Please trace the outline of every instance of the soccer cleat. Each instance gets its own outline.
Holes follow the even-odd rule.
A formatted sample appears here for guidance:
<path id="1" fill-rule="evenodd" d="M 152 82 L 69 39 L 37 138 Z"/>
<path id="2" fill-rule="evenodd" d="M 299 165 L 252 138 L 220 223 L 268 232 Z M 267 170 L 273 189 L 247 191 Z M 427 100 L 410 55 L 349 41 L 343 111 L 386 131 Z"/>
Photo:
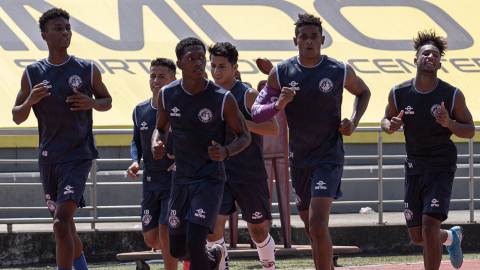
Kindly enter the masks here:
<path id="1" fill-rule="evenodd" d="M 210 260 L 214 262 L 212 268 L 210 269 L 215 270 L 221 270 L 223 265 L 225 264 L 225 251 L 222 245 L 218 244 L 214 244 L 208 251 L 207 249 L 207 254 Z"/>
<path id="2" fill-rule="evenodd" d="M 190 262 L 186 261 L 183 261 L 183 265 L 181 266 L 183 266 L 183 270 L 189 270 L 190 266 Z"/>
<path id="3" fill-rule="evenodd" d="M 461 243 L 464 236 L 463 231 L 463 229 L 459 226 L 455 226 L 450 229 L 451 233 L 452 231 L 453 240 L 451 245 L 446 247 L 447 250 L 450 256 L 450 259 L 451 263 L 454 268 L 459 269 L 461 266 L 463 262 L 463 253 L 461 247 Z"/>

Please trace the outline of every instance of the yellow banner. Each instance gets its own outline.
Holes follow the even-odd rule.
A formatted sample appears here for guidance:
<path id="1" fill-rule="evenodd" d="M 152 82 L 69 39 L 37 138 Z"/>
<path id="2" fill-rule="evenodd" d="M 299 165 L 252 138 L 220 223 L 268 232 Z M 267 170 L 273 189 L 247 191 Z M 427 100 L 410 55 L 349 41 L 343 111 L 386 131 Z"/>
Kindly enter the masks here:
<path id="1" fill-rule="evenodd" d="M 150 60 L 157 57 L 166 57 L 175 60 L 174 47 L 180 39 L 190 36 L 199 37 L 208 45 L 218 41 L 229 41 L 239 48 L 239 66 L 243 80 L 256 85 L 258 81 L 267 78 L 256 69 L 254 60 L 262 55 L 277 63 L 298 54 L 297 49 L 293 44 L 294 24 L 298 13 L 308 12 L 322 17 L 326 40 L 322 53 L 350 64 L 371 89 L 373 98 L 360 124 L 377 126 L 383 116 L 389 90 L 395 85 L 415 76 L 414 57 L 412 39 L 419 30 L 432 29 L 447 37 L 450 47 L 444 58 L 439 77 L 462 90 L 476 123 L 480 120 L 480 101 L 477 86 L 480 81 L 480 45 L 473 40 L 480 39 L 478 20 L 480 0 L 432 0 L 428 1 L 406 0 L 367 0 L 363 1 L 307 0 L 258 0 L 254 1 L 226 0 L 89 0 L 76 1 L 56 0 L 26 0 L 6 1 L 0 0 L 0 92 L 4 100 L 0 109 L 0 128 L 23 127 L 36 127 L 36 120 L 32 113 L 28 120 L 19 126 L 12 121 L 11 112 L 20 84 L 20 79 L 25 66 L 48 55 L 46 44 L 41 38 L 37 23 L 41 13 L 52 7 L 61 7 L 70 13 L 73 32 L 72 42 L 68 52 L 78 57 L 94 61 L 102 72 L 103 80 L 113 98 L 113 108 L 107 112 L 94 112 L 94 127 L 132 127 L 131 115 L 135 105 L 151 96 L 148 73 Z M 345 91 L 342 111 L 343 117 L 351 117 L 354 97 Z"/>

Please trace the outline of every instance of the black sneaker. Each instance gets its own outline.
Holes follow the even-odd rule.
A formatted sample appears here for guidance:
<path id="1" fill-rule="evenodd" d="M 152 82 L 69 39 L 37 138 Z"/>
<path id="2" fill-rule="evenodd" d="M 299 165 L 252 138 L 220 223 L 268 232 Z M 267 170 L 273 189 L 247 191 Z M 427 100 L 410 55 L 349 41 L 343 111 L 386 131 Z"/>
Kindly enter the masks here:
<path id="1" fill-rule="evenodd" d="M 211 248 L 207 250 L 207 255 L 210 260 L 213 261 L 213 265 L 212 270 L 221 270 L 223 265 L 225 264 L 225 251 L 222 245 L 216 244 L 214 244 Z"/>

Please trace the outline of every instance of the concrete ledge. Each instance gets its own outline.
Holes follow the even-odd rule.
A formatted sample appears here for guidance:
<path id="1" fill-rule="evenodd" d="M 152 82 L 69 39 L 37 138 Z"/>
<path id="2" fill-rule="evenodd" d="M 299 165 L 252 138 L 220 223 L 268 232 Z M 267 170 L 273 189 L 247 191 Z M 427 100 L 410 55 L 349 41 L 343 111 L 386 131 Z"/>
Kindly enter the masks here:
<path id="1" fill-rule="evenodd" d="M 411 243 L 407 229 L 404 225 L 377 226 L 335 227 L 329 228 L 334 246 L 358 246 L 363 254 L 386 254 L 390 253 L 403 254 L 417 254 L 422 252 L 422 248 Z M 31 266 L 36 265 L 55 264 L 55 240 L 52 232 L 14 232 L 14 233 L 0 233 L 0 267 L 6 267 L 26 265 Z M 134 229 L 121 231 L 94 230 L 79 232 L 79 235 L 83 242 L 85 254 L 88 262 L 96 262 L 115 261 L 117 253 L 124 253 L 150 249 L 144 244 L 141 230 Z M 464 252 L 480 252 L 480 224 L 455 224 L 463 226 L 466 237 L 462 245 Z M 309 245 L 308 237 L 302 227 L 292 227 L 292 240 L 294 245 Z M 277 246 L 282 244 L 280 227 L 272 227 L 270 234 L 274 237 Z M 247 244 L 249 239 L 247 228 L 241 228 L 239 232 L 238 243 Z M 441 227 L 448 229 L 453 225 L 449 224 Z"/>

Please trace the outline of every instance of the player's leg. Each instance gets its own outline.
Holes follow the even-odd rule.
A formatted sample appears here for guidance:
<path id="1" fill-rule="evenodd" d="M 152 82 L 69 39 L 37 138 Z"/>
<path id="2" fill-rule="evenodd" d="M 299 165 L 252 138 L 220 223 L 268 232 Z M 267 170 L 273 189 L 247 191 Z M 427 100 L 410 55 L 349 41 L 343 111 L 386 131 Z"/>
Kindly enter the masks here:
<path id="1" fill-rule="evenodd" d="M 442 253 L 442 244 L 440 231 L 441 221 L 426 214 L 424 214 L 422 220 L 422 237 L 424 241 L 424 262 L 425 270 L 435 270 L 439 269 L 441 261 Z"/>
<path id="2" fill-rule="evenodd" d="M 291 175 L 293 192 L 294 197 L 298 212 L 301 219 L 304 224 L 306 233 L 309 238 L 311 245 L 313 242 L 312 238 L 310 234 L 310 228 L 309 223 L 310 215 L 309 211 L 311 198 L 312 169 L 308 168 L 306 169 L 300 168 L 290 167 L 290 171 Z M 312 252 L 314 252 L 313 247 L 312 245 Z"/>
<path id="3" fill-rule="evenodd" d="M 83 251 L 83 245 L 76 231 L 76 226 L 72 219 L 71 225 L 70 223 L 71 233 L 73 238 L 74 246 L 74 253 L 73 268 L 76 270 L 88 270 L 88 269 L 85 257 Z"/>
<path id="4" fill-rule="evenodd" d="M 188 185 L 179 185 L 173 184 L 171 189 L 171 193 L 168 210 L 168 230 L 170 250 L 170 255 L 174 258 L 181 260 L 188 258 L 187 250 L 186 245 L 186 241 L 187 220 L 185 219 L 188 211 L 190 202 L 189 199 L 190 193 Z"/>
<path id="5" fill-rule="evenodd" d="M 309 222 L 310 228 L 310 233 L 313 241 L 312 246 L 315 251 L 313 258 L 317 269 L 331 269 L 333 266 L 333 248 L 328 229 L 329 216 L 331 207 L 333 201 L 333 197 L 312 197 L 310 205 L 310 217 Z"/>
<path id="6" fill-rule="evenodd" d="M 75 249 L 71 226 L 72 220 L 78 206 L 73 200 L 68 200 L 57 204 L 56 209 L 54 216 L 54 221 L 53 228 L 55 236 L 56 242 L 56 255 L 57 267 L 65 269 L 71 269 L 73 264 Z"/>
<path id="7" fill-rule="evenodd" d="M 231 183 L 229 187 L 237 202 L 242 211 L 242 219 L 246 221 L 251 238 L 256 245 L 259 256 L 263 269 L 275 269 L 275 241 L 270 235 L 267 220 L 272 220 L 270 203 L 269 198 L 269 189 L 267 181 L 262 181 L 262 182 L 251 184 Z"/>
<path id="8" fill-rule="evenodd" d="M 167 270 L 176 270 L 178 267 L 178 260 L 171 256 L 170 251 L 170 245 L 168 233 L 168 213 L 169 213 L 168 209 L 170 198 L 170 190 L 158 191 L 159 195 L 157 200 L 159 203 L 159 207 L 158 211 L 159 215 L 158 222 L 159 224 L 157 233 L 162 251 L 162 255 L 164 260 L 164 268 Z"/>
<path id="9" fill-rule="evenodd" d="M 209 232 L 213 233 L 215 228 L 215 224 L 219 211 L 221 205 L 224 188 L 223 182 L 212 182 L 207 182 L 189 185 L 191 192 L 189 210 L 186 216 L 187 224 L 187 249 L 190 256 L 190 270 L 210 269 L 211 266 L 214 269 L 220 269 L 224 264 L 225 249 L 220 245 L 216 244 L 205 253 L 205 243 Z M 209 261 L 211 265 L 207 265 Z"/>
<path id="10" fill-rule="evenodd" d="M 142 191 L 141 210 L 142 232 L 143 232 L 144 240 L 147 246 L 160 250 L 162 250 L 162 246 L 160 241 L 159 232 L 159 225 L 160 213 L 161 209 L 160 206 L 161 200 L 159 196 L 163 193 L 160 191 L 144 190 Z"/>
<path id="11" fill-rule="evenodd" d="M 217 217 L 213 234 L 209 234 L 207 238 L 207 247 L 212 248 L 216 244 L 222 245 L 225 250 L 225 262 L 221 269 L 224 270 L 229 269 L 229 258 L 227 249 L 224 237 L 225 233 L 225 225 L 229 215 L 234 213 L 237 211 L 234 196 L 231 191 L 230 187 L 231 183 L 229 182 L 225 182 L 221 205 L 219 211 L 219 213 Z"/>
<path id="12" fill-rule="evenodd" d="M 341 179 L 343 172 L 343 166 L 336 164 L 323 164 L 314 168 L 311 177 L 311 197 L 309 215 L 309 226 L 310 234 L 313 240 L 312 247 L 313 245 L 315 253 L 313 255 L 314 261 L 317 269 L 333 269 L 333 249 L 331 240 L 328 229 L 329 217 L 332 203 L 334 198 L 339 198 L 342 194 L 340 187 L 341 187 Z"/>

